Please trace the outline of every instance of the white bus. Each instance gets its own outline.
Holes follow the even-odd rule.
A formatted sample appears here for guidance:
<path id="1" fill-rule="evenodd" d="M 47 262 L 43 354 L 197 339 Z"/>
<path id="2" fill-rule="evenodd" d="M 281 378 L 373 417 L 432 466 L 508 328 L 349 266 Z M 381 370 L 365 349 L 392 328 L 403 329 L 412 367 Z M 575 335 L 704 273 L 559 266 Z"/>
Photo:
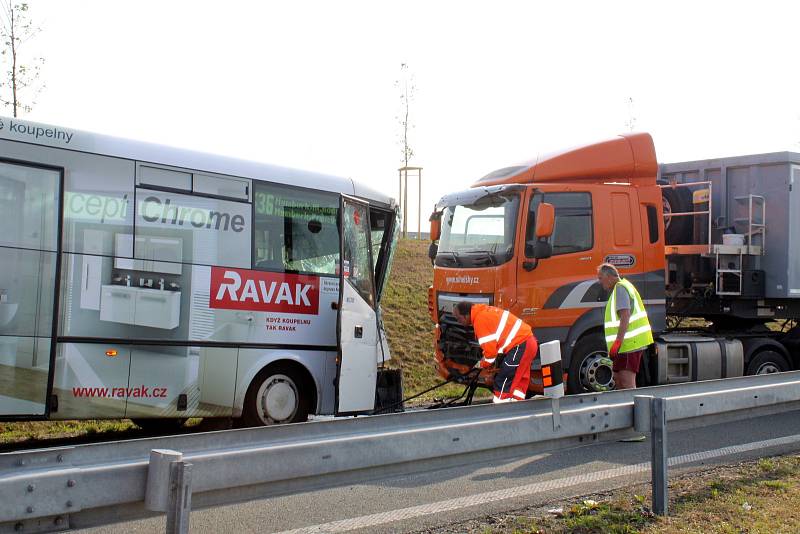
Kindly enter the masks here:
<path id="1" fill-rule="evenodd" d="M 241 417 L 247 425 L 304 421 L 309 414 L 349 414 L 370 412 L 376 405 L 376 382 L 390 353 L 380 321 L 379 306 L 396 242 L 398 214 L 393 199 L 349 179 L 130 141 L 9 118 L 0 119 L 0 420 L 130 418 L 138 421 L 200 417 Z"/>

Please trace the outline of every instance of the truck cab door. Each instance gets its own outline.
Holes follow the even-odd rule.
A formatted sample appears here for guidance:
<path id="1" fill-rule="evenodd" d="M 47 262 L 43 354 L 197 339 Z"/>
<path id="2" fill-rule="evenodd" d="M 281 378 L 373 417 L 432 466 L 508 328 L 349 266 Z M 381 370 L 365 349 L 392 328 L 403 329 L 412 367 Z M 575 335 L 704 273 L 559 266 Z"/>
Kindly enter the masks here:
<path id="1" fill-rule="evenodd" d="M 564 341 L 571 325 L 588 309 L 605 305 L 596 278 L 596 267 L 602 260 L 600 243 L 601 237 L 595 231 L 596 203 L 592 188 L 550 191 L 543 187 L 529 194 L 524 232 L 525 238 L 519 259 L 518 280 L 518 305 L 521 318 L 533 325 L 540 343 L 557 339 Z M 555 207 L 555 228 L 549 240 L 552 247 L 552 256 L 537 261 L 534 256 L 536 211 L 541 202 L 549 203 Z M 598 326 L 602 323 L 602 317 L 596 321 Z"/>
<path id="2" fill-rule="evenodd" d="M 372 259 L 371 246 L 369 204 L 343 195 L 341 202 L 340 265 L 340 286 L 338 312 L 338 348 L 335 410 L 337 415 L 365 412 L 374 410 L 377 372 L 377 359 L 379 346 L 376 310 L 377 303 L 374 280 L 374 264 Z"/>

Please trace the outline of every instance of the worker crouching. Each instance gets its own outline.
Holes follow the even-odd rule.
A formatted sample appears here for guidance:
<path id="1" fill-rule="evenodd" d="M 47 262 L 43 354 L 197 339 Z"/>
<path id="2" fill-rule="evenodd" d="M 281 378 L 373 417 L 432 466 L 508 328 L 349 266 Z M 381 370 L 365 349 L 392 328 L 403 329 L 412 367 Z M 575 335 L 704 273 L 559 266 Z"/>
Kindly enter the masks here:
<path id="1" fill-rule="evenodd" d="M 465 326 L 472 326 L 483 353 L 483 357 L 477 364 L 480 368 L 485 369 L 495 365 L 496 359 L 501 356 L 502 361 L 495 376 L 493 390 L 495 403 L 525 400 L 529 385 L 531 365 L 538 351 L 538 344 L 532 332 L 531 327 L 508 311 L 492 306 L 467 302 L 459 302 L 454 309 L 454 314 L 458 322 Z"/>

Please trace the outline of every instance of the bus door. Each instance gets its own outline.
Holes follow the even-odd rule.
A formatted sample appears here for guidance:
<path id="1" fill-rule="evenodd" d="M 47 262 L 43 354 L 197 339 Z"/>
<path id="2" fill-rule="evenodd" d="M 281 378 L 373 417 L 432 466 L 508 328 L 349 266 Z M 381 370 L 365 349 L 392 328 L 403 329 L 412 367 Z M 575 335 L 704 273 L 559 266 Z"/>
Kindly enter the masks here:
<path id="1" fill-rule="evenodd" d="M 0 159 L 0 211 L 3 215 L 3 223 L 0 235 L 0 417 L 44 417 L 48 412 L 49 384 L 53 349 L 54 319 L 58 257 L 60 246 L 59 220 L 61 212 L 61 169 L 49 168 Z"/>
<path id="2" fill-rule="evenodd" d="M 369 206 L 364 202 L 343 196 L 341 202 L 340 265 L 339 269 L 340 283 L 338 314 L 338 349 L 336 391 L 336 414 L 366 412 L 374 409 L 376 385 L 378 349 L 378 335 L 376 311 L 377 306 L 371 245 Z"/>

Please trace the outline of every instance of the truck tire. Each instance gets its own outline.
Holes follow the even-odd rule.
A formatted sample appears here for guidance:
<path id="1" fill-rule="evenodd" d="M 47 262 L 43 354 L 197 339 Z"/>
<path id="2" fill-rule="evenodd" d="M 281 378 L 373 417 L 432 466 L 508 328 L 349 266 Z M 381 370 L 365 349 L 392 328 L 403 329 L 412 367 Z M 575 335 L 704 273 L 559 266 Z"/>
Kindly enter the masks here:
<path id="1" fill-rule="evenodd" d="M 773 373 L 784 372 L 791 370 L 790 364 L 783 355 L 773 350 L 768 349 L 760 352 L 753 356 L 747 366 L 746 375 L 771 374 Z"/>
<path id="2" fill-rule="evenodd" d="M 665 243 L 669 245 L 688 244 L 692 243 L 693 235 L 693 221 L 694 217 L 689 216 L 671 217 L 670 213 L 683 213 L 693 211 L 692 194 L 688 188 L 684 187 L 674 188 L 662 188 L 662 195 L 665 235 Z"/>
<path id="3" fill-rule="evenodd" d="M 568 374 L 568 389 L 571 394 L 606 391 L 614 389 L 613 372 L 607 361 L 608 357 L 607 345 L 603 334 L 596 332 L 584 336 L 579 339 L 572 351 Z"/>
<path id="4" fill-rule="evenodd" d="M 280 364 L 269 366 L 261 371 L 251 383 L 245 397 L 243 410 L 242 423 L 246 426 L 265 426 L 279 424 L 302 422 L 307 420 L 310 409 L 310 395 L 307 382 L 298 372 L 289 365 Z"/>

